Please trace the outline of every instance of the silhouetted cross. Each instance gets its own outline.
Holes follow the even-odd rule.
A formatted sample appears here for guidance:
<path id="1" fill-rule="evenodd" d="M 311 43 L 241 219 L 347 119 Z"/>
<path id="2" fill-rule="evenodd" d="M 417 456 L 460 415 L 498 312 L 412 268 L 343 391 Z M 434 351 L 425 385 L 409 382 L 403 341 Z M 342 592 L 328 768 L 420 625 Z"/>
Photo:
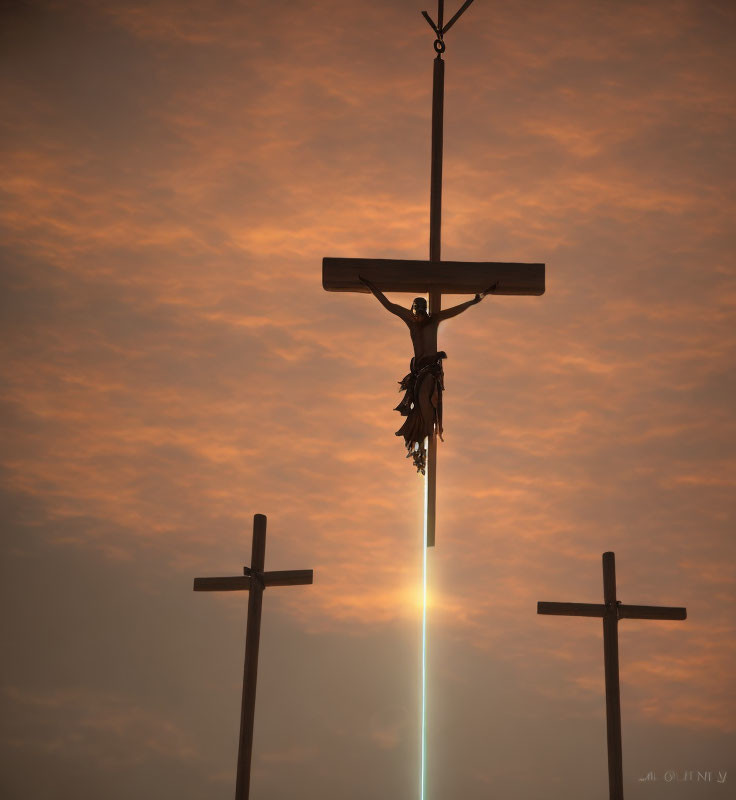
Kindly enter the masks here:
<path id="1" fill-rule="evenodd" d="M 618 619 L 686 620 L 686 607 L 669 607 L 622 605 L 616 598 L 615 557 L 614 552 L 607 552 L 602 555 L 603 572 L 604 604 L 538 602 L 537 614 L 602 617 L 603 624 L 608 761 L 610 800 L 623 800 L 623 780 L 618 647 Z"/>
<path id="2" fill-rule="evenodd" d="M 437 24 L 432 20 L 426 11 L 421 12 L 436 34 L 433 77 L 429 260 L 323 258 L 323 288 L 328 291 L 370 292 L 359 276 L 366 278 L 382 292 L 429 293 L 429 316 L 442 310 L 442 294 L 480 294 L 495 284 L 494 294 L 519 295 L 542 295 L 545 288 L 545 265 L 537 263 L 463 262 L 441 260 L 441 215 L 443 136 L 444 66 L 442 54 L 445 50 L 444 35 L 474 0 L 466 0 L 454 16 L 444 25 L 444 1 L 438 0 Z M 428 442 L 427 463 L 427 546 L 433 546 L 435 541 L 437 436 L 431 435 Z"/>
<path id="3" fill-rule="evenodd" d="M 258 513 L 254 517 L 251 567 L 244 567 L 244 576 L 200 578 L 194 578 L 194 591 L 226 591 L 249 590 L 249 599 L 247 621 L 245 659 L 235 800 L 248 800 L 249 792 L 259 645 L 263 590 L 267 587 L 313 584 L 313 570 L 297 570 L 264 572 L 267 517 Z"/>

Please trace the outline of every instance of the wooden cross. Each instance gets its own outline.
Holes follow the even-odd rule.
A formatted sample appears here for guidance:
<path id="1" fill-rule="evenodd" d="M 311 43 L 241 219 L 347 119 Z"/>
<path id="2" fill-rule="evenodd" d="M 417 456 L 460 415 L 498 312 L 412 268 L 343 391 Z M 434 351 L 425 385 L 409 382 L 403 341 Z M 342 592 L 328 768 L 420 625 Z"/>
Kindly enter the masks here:
<path id="1" fill-rule="evenodd" d="M 604 604 L 538 602 L 537 614 L 597 617 L 603 618 L 604 656 L 607 729 L 609 787 L 609 800 L 623 800 L 623 779 L 618 646 L 618 620 L 623 619 L 686 620 L 686 608 L 630 605 L 623 605 L 616 598 L 615 557 L 614 552 L 607 552 L 602 555 L 603 574 Z"/>
<path id="2" fill-rule="evenodd" d="M 426 11 L 421 12 L 436 34 L 433 79 L 431 169 L 430 192 L 430 236 L 428 261 L 387 259 L 323 258 L 323 288 L 328 291 L 369 292 L 358 276 L 368 279 L 383 292 L 429 293 L 429 315 L 438 313 L 442 308 L 442 294 L 474 294 L 483 292 L 494 284 L 498 284 L 494 293 L 512 295 L 542 295 L 545 289 L 545 265 L 538 263 L 461 262 L 441 260 L 441 214 L 443 143 L 444 66 L 442 54 L 445 50 L 444 35 L 473 1 L 467 0 L 447 23 L 443 25 L 444 1 L 438 0 L 438 23 L 434 23 Z M 429 437 L 427 459 L 427 546 L 434 546 L 435 540 L 437 437 L 433 435 Z"/>
<path id="3" fill-rule="evenodd" d="M 293 570 L 264 572 L 267 517 L 257 513 L 254 517 L 251 567 L 244 567 L 244 576 L 194 578 L 194 591 L 226 591 L 249 590 L 243 687 L 235 800 L 248 800 L 249 794 L 258 658 L 263 591 L 267 587 L 313 584 L 313 570 Z"/>

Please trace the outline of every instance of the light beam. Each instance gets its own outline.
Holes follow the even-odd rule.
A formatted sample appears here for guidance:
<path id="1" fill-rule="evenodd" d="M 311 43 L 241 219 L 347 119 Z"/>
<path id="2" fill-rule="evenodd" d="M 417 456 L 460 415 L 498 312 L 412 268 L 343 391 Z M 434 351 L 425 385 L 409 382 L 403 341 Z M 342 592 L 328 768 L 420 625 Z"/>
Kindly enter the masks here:
<path id="1" fill-rule="evenodd" d="M 423 564 L 422 620 L 422 649 L 421 672 L 421 760 L 420 800 L 424 800 L 425 795 L 426 747 L 426 645 L 427 623 L 427 550 L 428 514 L 428 477 L 425 471 L 424 482 L 424 519 L 422 544 Z M 428 437 L 424 442 L 425 452 L 428 447 Z"/>

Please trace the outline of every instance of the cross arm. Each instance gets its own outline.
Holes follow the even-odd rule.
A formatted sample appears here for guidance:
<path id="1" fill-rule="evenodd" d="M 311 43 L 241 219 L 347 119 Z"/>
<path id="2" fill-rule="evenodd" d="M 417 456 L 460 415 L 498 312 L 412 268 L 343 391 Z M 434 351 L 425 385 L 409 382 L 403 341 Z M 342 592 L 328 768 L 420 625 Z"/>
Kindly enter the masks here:
<path id="1" fill-rule="evenodd" d="M 250 577 L 244 576 L 234 576 L 232 577 L 211 577 L 195 578 L 193 587 L 194 591 L 229 591 L 246 590 L 250 589 L 251 581 Z"/>
<path id="2" fill-rule="evenodd" d="M 685 620 L 687 616 L 686 608 L 682 607 L 664 607 L 650 606 L 628 605 L 621 605 L 618 607 L 619 613 L 619 618 L 640 619 L 667 620 Z"/>
<path id="3" fill-rule="evenodd" d="M 545 290 L 545 265 L 537 263 L 434 261 L 389 259 L 332 258 L 325 257 L 323 261 L 323 288 L 328 291 L 370 292 L 369 288 L 360 280 L 359 275 L 367 278 L 382 291 L 395 292 L 427 293 L 431 290 L 447 294 L 474 294 L 482 292 L 497 283 L 494 294 L 521 295 L 542 295 Z"/>
<path id="4" fill-rule="evenodd" d="M 562 615 L 571 616 L 604 617 L 605 608 L 605 604 L 568 603 L 548 602 L 538 602 L 537 607 L 537 613 L 545 615 Z"/>
<path id="5" fill-rule="evenodd" d="M 275 571 L 265 572 L 263 576 L 264 586 L 308 585 L 313 583 L 313 570 L 286 570 L 284 571 Z"/>
<path id="6" fill-rule="evenodd" d="M 686 608 L 680 607 L 667 607 L 628 605 L 621 604 L 617 606 L 618 618 L 665 620 L 684 620 L 687 616 Z M 606 605 L 599 604 L 538 602 L 537 613 L 545 615 L 555 615 L 600 617 L 604 616 Z"/>

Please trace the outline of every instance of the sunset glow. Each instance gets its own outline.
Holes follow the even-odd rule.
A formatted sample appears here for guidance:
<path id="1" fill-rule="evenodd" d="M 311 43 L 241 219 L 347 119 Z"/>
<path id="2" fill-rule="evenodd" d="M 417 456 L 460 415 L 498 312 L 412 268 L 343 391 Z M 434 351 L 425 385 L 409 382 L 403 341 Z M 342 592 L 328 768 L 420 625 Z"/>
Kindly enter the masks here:
<path id="1" fill-rule="evenodd" d="M 621 602 L 687 607 L 687 621 L 656 623 L 626 619 L 619 625 L 624 776 L 627 800 L 674 800 L 665 770 L 726 770 L 736 776 L 736 636 L 734 501 L 736 494 L 736 283 L 733 176 L 736 172 L 736 4 L 731 0 L 474 2 L 446 37 L 442 256 L 454 260 L 546 263 L 547 288 L 542 297 L 490 296 L 439 328 L 439 348 L 446 351 L 436 548 L 416 550 L 423 490 L 396 432 L 398 387 L 413 351 L 406 327 L 368 294 L 322 290 L 322 257 L 421 259 L 428 255 L 433 35 L 417 2 L 148 0 L 27 0 L 2 4 L 0 57 L 2 413 L 0 419 L 3 537 L 0 636 L 10 656 L 0 660 L 0 766 L 3 800 L 192 799 L 233 797 L 247 599 L 241 591 L 195 597 L 194 576 L 239 575 L 250 561 L 252 515 L 268 515 L 267 569 L 314 569 L 314 584 L 264 592 L 253 751 L 252 797 L 322 800 L 415 798 L 420 766 L 420 800 L 511 798 L 566 800 L 605 796 L 607 762 L 600 621 L 536 616 L 537 600 L 601 603 L 600 554 L 615 551 Z M 389 301 L 409 306 L 414 295 L 389 292 Z M 448 19 L 463 1 L 444 4 Z"/>

